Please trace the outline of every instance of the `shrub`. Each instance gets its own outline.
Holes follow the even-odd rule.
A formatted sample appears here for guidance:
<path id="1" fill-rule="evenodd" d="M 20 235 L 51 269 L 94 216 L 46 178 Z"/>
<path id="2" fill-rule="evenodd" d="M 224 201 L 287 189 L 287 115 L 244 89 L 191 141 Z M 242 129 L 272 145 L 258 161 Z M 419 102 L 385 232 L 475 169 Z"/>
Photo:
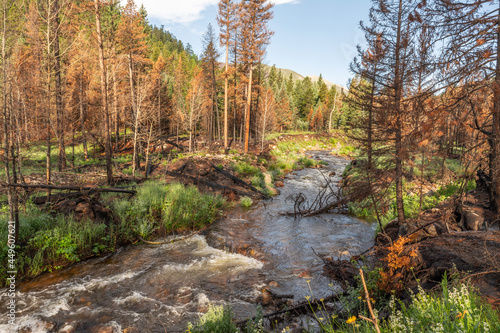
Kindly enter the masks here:
<path id="1" fill-rule="evenodd" d="M 428 294 L 420 287 L 418 294 L 410 296 L 412 301 L 410 305 L 406 305 L 401 301 L 396 302 L 393 297 L 390 303 L 390 308 L 392 313 L 387 324 L 387 328 L 392 332 L 500 332 L 500 323 L 498 315 L 493 311 L 489 305 L 484 303 L 476 293 L 467 285 L 461 284 L 456 287 L 448 288 L 448 284 L 446 275 L 441 284 L 442 288 L 442 295 L 438 295 Z M 399 304 L 400 309 L 399 311 L 395 303 Z"/>
<path id="2" fill-rule="evenodd" d="M 194 333 L 209 333 L 213 332 L 222 333 L 233 333 L 238 332 L 236 325 L 232 322 L 233 316 L 231 308 L 221 306 L 217 307 L 210 304 L 208 312 L 202 315 L 199 319 L 195 324 L 189 323 L 188 324 L 187 332 Z"/>
<path id="3" fill-rule="evenodd" d="M 244 196 L 240 198 L 240 203 L 242 207 L 248 208 L 253 204 L 253 200 L 250 197 Z"/>
<path id="4" fill-rule="evenodd" d="M 176 183 L 170 185 L 163 204 L 163 209 L 162 213 L 164 226 L 169 231 L 192 228 L 198 228 L 211 223 L 218 217 L 225 206 L 226 202 L 221 196 L 217 196 L 201 194 L 196 187 L 192 186 L 186 187 L 180 184 Z"/>

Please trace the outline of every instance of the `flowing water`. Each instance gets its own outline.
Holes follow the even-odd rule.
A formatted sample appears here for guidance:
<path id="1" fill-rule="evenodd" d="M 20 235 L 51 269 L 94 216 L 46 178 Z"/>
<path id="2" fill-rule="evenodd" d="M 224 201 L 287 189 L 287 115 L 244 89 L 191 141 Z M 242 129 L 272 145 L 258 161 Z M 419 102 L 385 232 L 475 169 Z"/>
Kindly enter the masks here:
<path id="1" fill-rule="evenodd" d="M 300 192 L 313 199 L 325 181 L 321 173 L 337 182 L 348 161 L 324 152 L 310 152 L 314 158 L 324 160 L 329 165 L 321 169 L 305 169 L 288 175 L 280 194 L 272 200 L 260 202 L 249 210 L 237 209 L 215 224 L 205 236 L 198 235 L 181 242 L 161 246 L 147 245 L 129 246 L 112 255 L 79 263 L 67 269 L 44 275 L 30 282 L 21 285 L 17 294 L 17 324 L 15 329 L 6 324 L 6 306 L 0 308 L 0 332 L 17 332 L 19 328 L 29 328 L 28 332 L 93 332 L 98 327 L 109 327 L 115 332 L 126 332 L 128 328 L 137 328 L 139 332 L 184 332 L 187 322 L 196 320 L 199 314 L 207 309 L 208 304 L 230 304 L 238 317 L 243 318 L 255 315 L 262 288 L 273 281 L 273 293 L 292 295 L 298 303 L 313 291 L 316 298 L 330 295 L 339 287 L 322 274 L 322 261 L 315 253 L 345 258 L 363 251 L 373 244 L 374 226 L 352 217 L 340 214 L 325 214 L 316 217 L 296 218 L 280 215 L 280 212 L 293 212 L 293 203 L 285 199 L 289 196 Z M 2 305 L 7 298 L 5 291 L 1 296 Z"/>

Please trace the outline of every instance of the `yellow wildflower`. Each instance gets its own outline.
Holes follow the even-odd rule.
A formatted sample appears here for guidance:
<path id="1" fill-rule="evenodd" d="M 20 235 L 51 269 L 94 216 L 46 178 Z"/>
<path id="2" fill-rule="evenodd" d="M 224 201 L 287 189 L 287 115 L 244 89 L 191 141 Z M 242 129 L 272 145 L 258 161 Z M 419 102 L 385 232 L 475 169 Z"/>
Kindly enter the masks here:
<path id="1" fill-rule="evenodd" d="M 346 323 L 351 324 L 355 322 L 357 318 L 355 317 L 357 316 L 353 316 L 349 318 L 346 322 Z"/>

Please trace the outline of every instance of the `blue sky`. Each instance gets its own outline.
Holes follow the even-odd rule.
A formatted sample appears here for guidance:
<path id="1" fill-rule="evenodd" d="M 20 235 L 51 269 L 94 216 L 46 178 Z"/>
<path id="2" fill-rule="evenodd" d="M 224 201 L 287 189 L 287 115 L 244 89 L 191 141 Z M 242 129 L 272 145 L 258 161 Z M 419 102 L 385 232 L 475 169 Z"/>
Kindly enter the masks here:
<path id="1" fill-rule="evenodd" d="M 359 21 L 367 21 L 370 4 L 370 0 L 275 0 L 274 17 L 270 24 L 271 28 L 275 33 L 268 48 L 265 63 L 279 67 L 293 70 L 303 75 L 317 75 L 322 74 L 324 78 L 335 83 L 345 86 L 351 75 L 349 71 L 349 64 L 356 53 L 355 46 L 363 42 L 363 36 L 359 28 Z M 200 54 L 202 50 L 201 36 L 206 30 L 209 23 L 213 24 L 215 31 L 219 31 L 216 20 L 218 0 L 136 0 L 137 5 L 144 4 L 147 10 L 150 22 L 158 26 L 162 25 L 184 43 L 190 43 L 195 53 Z"/>

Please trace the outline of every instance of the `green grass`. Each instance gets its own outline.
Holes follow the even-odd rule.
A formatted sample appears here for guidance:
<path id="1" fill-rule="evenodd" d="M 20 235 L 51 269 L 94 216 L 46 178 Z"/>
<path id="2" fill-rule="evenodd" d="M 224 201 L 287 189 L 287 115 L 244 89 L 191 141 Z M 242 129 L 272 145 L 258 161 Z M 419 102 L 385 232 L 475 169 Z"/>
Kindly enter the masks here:
<path id="1" fill-rule="evenodd" d="M 500 332 L 500 314 L 481 298 L 475 289 L 469 285 L 460 282 L 450 285 L 445 274 L 441 284 L 440 291 L 428 292 L 419 287 L 417 295 L 410 292 L 410 299 L 405 301 L 395 298 L 393 294 L 390 298 L 370 296 L 374 314 L 377 318 L 380 332 L 385 333 L 395 333 L 408 332 L 421 333 L 430 332 L 434 333 L 491 332 Z M 304 328 L 303 332 L 350 333 L 375 333 L 376 329 L 373 323 L 361 318 L 372 318 L 365 302 L 364 295 L 359 288 L 350 288 L 348 297 L 339 299 L 345 312 L 339 314 L 328 311 L 323 299 L 317 300 L 314 295 L 305 297 L 310 307 L 315 324 L 310 325 L 311 329 Z M 222 307 L 216 308 L 211 307 L 207 313 L 195 324 L 188 324 L 188 332 L 238 332 L 233 323 L 232 309 Z M 263 332 L 262 321 L 257 320 L 246 327 L 245 332 Z M 382 312 L 389 312 L 388 320 L 380 320 L 377 315 Z M 278 332 L 292 332 L 288 326 Z M 355 299 L 357 304 L 346 304 L 351 299 Z M 257 313 L 257 318 L 261 318 L 261 314 Z"/>
<path id="2" fill-rule="evenodd" d="M 382 310 L 391 312 L 387 321 L 379 321 L 380 331 L 386 333 L 413 332 L 418 333 L 424 332 L 443 333 L 476 332 L 498 332 L 500 328 L 499 314 L 492 309 L 490 305 L 484 302 L 473 288 L 461 282 L 455 286 L 449 286 L 446 275 L 441 284 L 441 291 L 432 293 L 427 292 L 420 288 L 417 294 L 411 294 L 410 304 L 391 296 L 389 302 L 378 300 L 373 304 L 376 316 Z M 348 320 L 341 320 L 335 315 L 324 310 L 324 305 L 317 308 L 311 307 L 315 317 L 323 332 L 337 333 L 346 332 L 376 332 L 374 324 L 360 318 L 360 315 L 371 318 L 365 303 L 361 301 L 359 306 L 350 309 L 347 315 Z"/>
<path id="3" fill-rule="evenodd" d="M 133 200 L 121 199 L 123 200 L 114 200 L 111 204 L 113 209 L 119 217 L 122 224 L 125 228 L 146 239 L 156 232 L 162 230 L 167 233 L 175 231 L 200 228 L 215 221 L 226 207 L 226 201 L 220 196 L 209 195 L 201 194 L 195 186 L 186 186 L 177 183 L 167 184 L 155 180 L 147 182 L 138 188 L 137 193 Z"/>
<path id="4" fill-rule="evenodd" d="M 210 305 L 208 311 L 200 317 L 198 321 L 194 323 L 188 323 L 188 327 L 186 332 L 193 333 L 234 333 L 239 331 L 233 321 L 233 315 L 232 311 L 229 307 L 217 306 Z"/>
<path id="5" fill-rule="evenodd" d="M 424 195 L 422 198 L 422 211 L 424 211 L 436 207 L 437 205 L 458 192 L 461 186 L 461 182 L 456 181 L 440 187 L 436 192 L 431 195 Z M 397 217 L 397 208 L 395 198 L 395 186 L 393 185 L 386 193 L 386 195 L 384 199 L 378 201 L 378 211 L 382 212 L 381 217 L 382 226 L 388 225 L 386 224 Z M 352 202 L 348 204 L 349 209 L 352 214 L 358 217 L 371 221 L 376 221 L 376 213 L 371 198 L 367 198 L 359 202 Z M 406 218 L 415 218 L 419 215 L 420 201 L 420 196 L 417 194 L 410 195 L 404 194 L 403 199 L 404 209 Z M 466 192 L 475 189 L 476 185 L 475 180 L 470 180 L 465 187 Z M 387 207 L 389 208 L 384 210 L 384 206 L 383 202 L 388 202 Z"/>
<path id="6" fill-rule="evenodd" d="M 253 204 L 253 200 L 250 197 L 244 196 L 240 198 L 240 203 L 242 207 L 249 208 Z"/>
<path id="7" fill-rule="evenodd" d="M 18 278 L 35 276 L 45 271 L 51 271 L 58 268 L 78 261 L 85 258 L 114 250 L 114 231 L 104 223 L 98 223 L 85 219 L 77 222 L 72 216 L 52 215 L 41 210 L 35 205 L 28 203 L 25 211 L 20 213 L 20 221 L 19 240 L 21 245 L 16 247 Z M 2 207 L 0 233 L 0 262 L 6 262 L 8 253 L 5 245 L 7 241 L 7 218 L 6 207 Z M 2 265 L 0 269 L 0 285 L 4 285 L 6 276 L 6 266 Z"/>
<path id="8" fill-rule="evenodd" d="M 26 210 L 20 213 L 19 244 L 16 251 L 18 278 L 32 277 L 44 272 L 57 269 L 90 257 L 114 251 L 116 246 L 133 242 L 139 236 L 147 238 L 155 234 L 199 228 L 211 223 L 218 218 L 227 205 L 223 197 L 202 194 L 193 186 L 186 187 L 180 184 L 167 184 L 157 181 L 151 181 L 137 187 L 137 195 L 132 199 L 127 195 L 103 195 L 103 199 L 112 207 L 118 219 L 107 223 L 98 223 L 86 218 L 78 222 L 74 217 L 43 210 L 31 203 L 27 203 Z M 0 262 L 8 262 L 7 232 L 8 208 L 4 205 L 0 211 Z M 0 286 L 5 286 L 7 274 L 6 265 L 1 265 L 0 270 Z"/>

